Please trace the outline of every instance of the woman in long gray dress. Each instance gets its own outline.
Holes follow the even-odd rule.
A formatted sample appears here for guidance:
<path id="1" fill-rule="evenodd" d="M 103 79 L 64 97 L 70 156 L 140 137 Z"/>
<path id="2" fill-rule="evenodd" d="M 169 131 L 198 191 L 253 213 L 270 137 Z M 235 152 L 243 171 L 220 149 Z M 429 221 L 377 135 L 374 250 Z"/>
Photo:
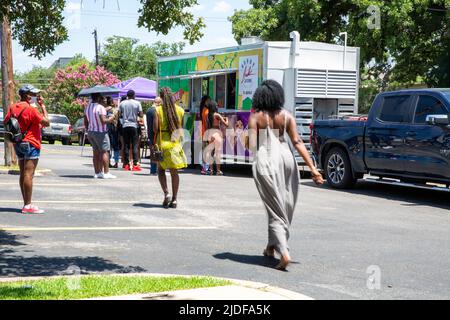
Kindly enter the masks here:
<path id="1" fill-rule="evenodd" d="M 285 100 L 283 89 L 280 84 L 272 80 L 266 80 L 257 90 L 253 99 L 253 105 L 254 113 L 249 121 L 251 145 L 256 154 L 253 169 L 253 174 L 255 182 L 268 214 L 269 230 L 269 238 L 267 247 L 264 251 L 265 256 L 275 257 L 275 252 L 280 253 L 281 259 L 277 269 L 285 271 L 291 260 L 288 243 L 289 231 L 298 197 L 299 185 L 299 171 L 295 157 L 288 142 L 289 137 L 292 144 L 305 161 L 306 165 L 310 168 L 313 181 L 319 185 L 324 183 L 323 177 L 314 165 L 309 153 L 297 132 L 296 122 L 293 116 L 283 108 Z"/>

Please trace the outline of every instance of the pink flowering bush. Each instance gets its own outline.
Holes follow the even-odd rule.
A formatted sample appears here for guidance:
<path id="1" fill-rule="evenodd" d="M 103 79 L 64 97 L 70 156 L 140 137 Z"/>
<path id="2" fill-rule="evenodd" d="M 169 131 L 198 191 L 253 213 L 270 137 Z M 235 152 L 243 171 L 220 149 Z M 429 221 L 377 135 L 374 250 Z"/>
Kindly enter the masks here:
<path id="1" fill-rule="evenodd" d="M 51 112 L 59 113 L 68 116 L 72 124 L 76 122 L 76 120 L 83 116 L 84 109 L 88 103 L 87 99 L 81 99 L 77 97 L 77 95 L 81 89 L 91 87 L 97 85 L 101 85 L 110 86 L 119 83 L 120 81 L 116 76 L 104 68 L 99 66 L 94 69 L 89 67 L 85 64 L 78 67 L 68 67 L 65 69 L 60 69 L 56 71 L 54 78 L 51 82 L 47 90 L 48 97 L 50 101 Z"/>

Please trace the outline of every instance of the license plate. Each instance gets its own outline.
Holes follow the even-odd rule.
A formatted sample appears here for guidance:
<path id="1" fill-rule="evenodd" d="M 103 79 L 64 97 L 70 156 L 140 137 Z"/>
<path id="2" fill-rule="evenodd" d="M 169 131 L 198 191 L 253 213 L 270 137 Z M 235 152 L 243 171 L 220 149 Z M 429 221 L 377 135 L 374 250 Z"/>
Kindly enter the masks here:
<path id="1" fill-rule="evenodd" d="M 52 130 L 59 131 L 60 131 L 64 128 L 60 127 L 52 127 Z"/>

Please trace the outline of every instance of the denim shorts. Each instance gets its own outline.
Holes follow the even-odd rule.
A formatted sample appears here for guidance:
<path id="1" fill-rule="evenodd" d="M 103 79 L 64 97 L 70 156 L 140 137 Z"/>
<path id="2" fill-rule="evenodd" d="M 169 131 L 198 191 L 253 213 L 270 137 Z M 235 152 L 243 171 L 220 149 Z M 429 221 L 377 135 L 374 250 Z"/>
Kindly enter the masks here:
<path id="1" fill-rule="evenodd" d="M 40 158 L 40 149 L 35 148 L 35 147 L 28 142 L 22 142 L 22 143 L 14 145 L 15 150 L 18 160 L 36 160 Z"/>

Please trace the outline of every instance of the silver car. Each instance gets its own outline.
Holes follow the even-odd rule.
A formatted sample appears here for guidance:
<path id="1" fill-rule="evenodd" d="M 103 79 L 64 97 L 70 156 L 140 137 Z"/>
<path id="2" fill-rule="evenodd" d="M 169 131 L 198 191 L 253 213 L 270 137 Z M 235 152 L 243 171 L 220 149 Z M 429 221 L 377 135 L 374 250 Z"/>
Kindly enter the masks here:
<path id="1" fill-rule="evenodd" d="M 50 126 L 42 129 L 42 140 L 47 141 L 51 144 L 53 144 L 57 141 L 61 141 L 63 145 L 69 145 L 73 142 L 71 141 L 72 131 L 72 127 L 68 118 L 64 115 L 53 114 L 49 114 Z"/>

